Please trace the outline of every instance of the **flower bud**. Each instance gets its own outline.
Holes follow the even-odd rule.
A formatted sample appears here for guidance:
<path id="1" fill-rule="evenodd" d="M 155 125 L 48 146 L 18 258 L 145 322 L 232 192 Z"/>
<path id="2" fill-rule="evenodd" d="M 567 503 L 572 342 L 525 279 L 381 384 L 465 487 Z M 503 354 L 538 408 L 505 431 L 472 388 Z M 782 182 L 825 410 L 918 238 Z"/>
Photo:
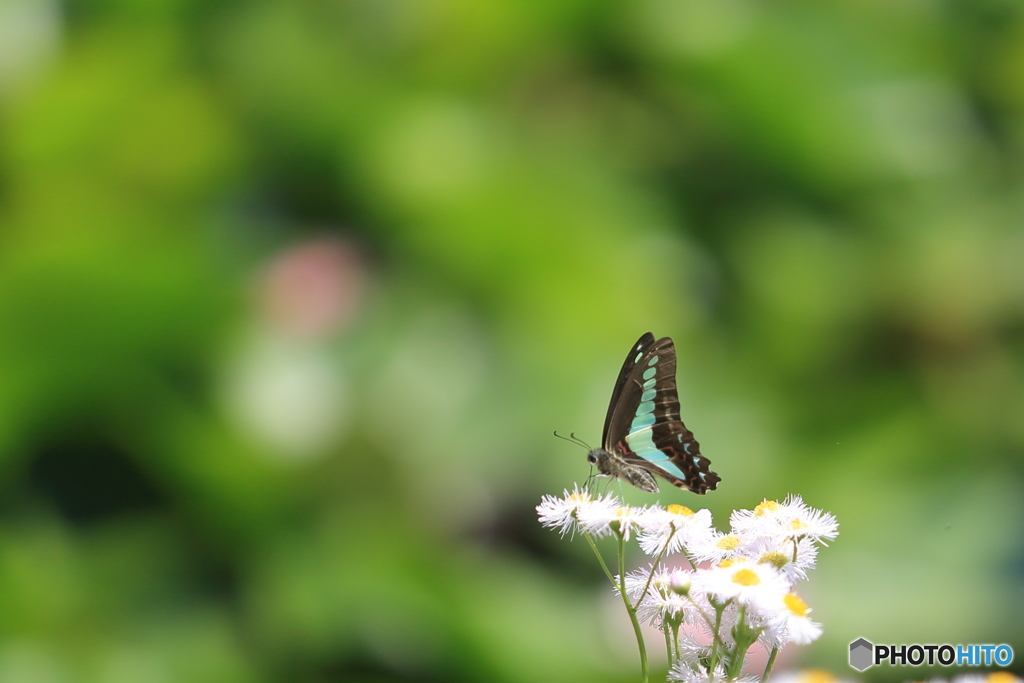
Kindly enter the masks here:
<path id="1" fill-rule="evenodd" d="M 690 575 L 686 572 L 677 570 L 671 574 L 670 583 L 673 592 L 683 596 L 687 595 L 690 591 L 692 583 Z"/>

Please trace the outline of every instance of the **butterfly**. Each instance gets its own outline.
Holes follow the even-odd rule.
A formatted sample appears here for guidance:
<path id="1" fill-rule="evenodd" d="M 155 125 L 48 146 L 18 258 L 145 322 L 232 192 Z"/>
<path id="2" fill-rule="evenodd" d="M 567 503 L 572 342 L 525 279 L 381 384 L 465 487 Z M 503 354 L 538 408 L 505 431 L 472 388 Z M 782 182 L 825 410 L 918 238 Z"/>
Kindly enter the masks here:
<path id="1" fill-rule="evenodd" d="M 649 331 L 641 337 L 629 352 L 616 380 L 605 421 L 601 448 L 591 450 L 586 457 L 598 470 L 600 475 L 623 479 L 646 492 L 657 493 L 659 488 L 654 475 L 659 475 L 677 487 L 701 494 L 715 489 L 721 478 L 709 469 L 710 461 L 700 453 L 698 442 L 680 419 L 676 380 L 676 355 L 673 341 L 668 336 L 657 340 Z"/>

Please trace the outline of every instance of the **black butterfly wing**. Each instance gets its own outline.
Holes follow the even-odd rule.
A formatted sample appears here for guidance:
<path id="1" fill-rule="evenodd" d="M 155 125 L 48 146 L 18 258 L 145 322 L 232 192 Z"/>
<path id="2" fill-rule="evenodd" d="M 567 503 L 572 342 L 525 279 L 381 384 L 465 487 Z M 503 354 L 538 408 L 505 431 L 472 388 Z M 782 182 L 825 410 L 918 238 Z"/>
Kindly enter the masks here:
<path id="1" fill-rule="evenodd" d="M 603 447 L 610 452 L 619 454 L 627 463 L 639 466 L 664 478 L 674 485 L 701 494 L 715 489 L 721 478 L 709 469 L 710 461 L 700 453 L 699 444 L 680 419 L 676 380 L 676 355 L 673 341 L 667 337 L 655 340 L 651 333 L 645 333 L 631 349 L 617 379 L 605 424 Z"/>
<path id="2" fill-rule="evenodd" d="M 611 445 L 626 433 L 623 423 L 627 426 L 632 418 L 632 411 L 617 410 L 617 406 L 631 404 L 634 408 L 639 402 L 640 395 L 636 390 L 636 386 L 628 386 L 627 383 L 633 370 L 639 366 L 639 362 L 647 355 L 647 351 L 655 344 L 655 338 L 651 332 L 647 332 L 634 344 L 625 360 L 615 383 L 606 417 L 602 439 L 602 445 L 606 450 L 610 450 Z"/>

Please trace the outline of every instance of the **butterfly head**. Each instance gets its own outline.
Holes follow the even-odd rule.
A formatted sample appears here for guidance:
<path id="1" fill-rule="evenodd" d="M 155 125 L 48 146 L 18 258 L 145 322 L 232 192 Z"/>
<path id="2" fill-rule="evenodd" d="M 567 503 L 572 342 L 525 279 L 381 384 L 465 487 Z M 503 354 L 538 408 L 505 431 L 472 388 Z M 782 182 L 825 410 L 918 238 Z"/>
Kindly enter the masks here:
<path id="1" fill-rule="evenodd" d="M 616 465 L 621 461 L 603 448 L 597 448 L 588 452 L 587 456 L 587 460 L 590 465 L 596 467 L 600 475 L 618 477 L 620 467 Z"/>

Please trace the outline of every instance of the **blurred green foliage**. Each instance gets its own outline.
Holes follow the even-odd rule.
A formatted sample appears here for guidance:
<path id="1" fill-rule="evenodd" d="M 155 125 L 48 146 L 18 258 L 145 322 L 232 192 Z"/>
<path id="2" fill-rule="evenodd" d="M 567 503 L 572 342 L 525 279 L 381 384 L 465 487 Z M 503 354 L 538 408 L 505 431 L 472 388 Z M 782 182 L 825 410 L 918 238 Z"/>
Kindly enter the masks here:
<path id="1" fill-rule="evenodd" d="M 723 526 L 730 510 L 794 492 L 838 516 L 842 531 L 805 590 L 826 635 L 812 647 L 786 650 L 780 667 L 823 666 L 845 676 L 847 643 L 862 635 L 876 642 L 1024 642 L 1024 97 L 1024 10 L 1008 0 L 781 2 L 682 0 L 504 2 L 472 0 L 318 0 L 205 3 L 194 0 L 0 0 L 0 680 L 21 682 L 620 681 L 637 676 L 631 636 L 586 548 L 540 530 L 532 506 L 588 475 L 582 452 L 550 437 L 554 428 L 597 440 L 614 375 L 629 344 L 647 329 L 676 339 L 683 415 L 724 481 L 706 500 L 670 490 L 660 500 L 710 507 Z M 897 680 L 923 673 L 873 668 L 868 678 Z"/>

